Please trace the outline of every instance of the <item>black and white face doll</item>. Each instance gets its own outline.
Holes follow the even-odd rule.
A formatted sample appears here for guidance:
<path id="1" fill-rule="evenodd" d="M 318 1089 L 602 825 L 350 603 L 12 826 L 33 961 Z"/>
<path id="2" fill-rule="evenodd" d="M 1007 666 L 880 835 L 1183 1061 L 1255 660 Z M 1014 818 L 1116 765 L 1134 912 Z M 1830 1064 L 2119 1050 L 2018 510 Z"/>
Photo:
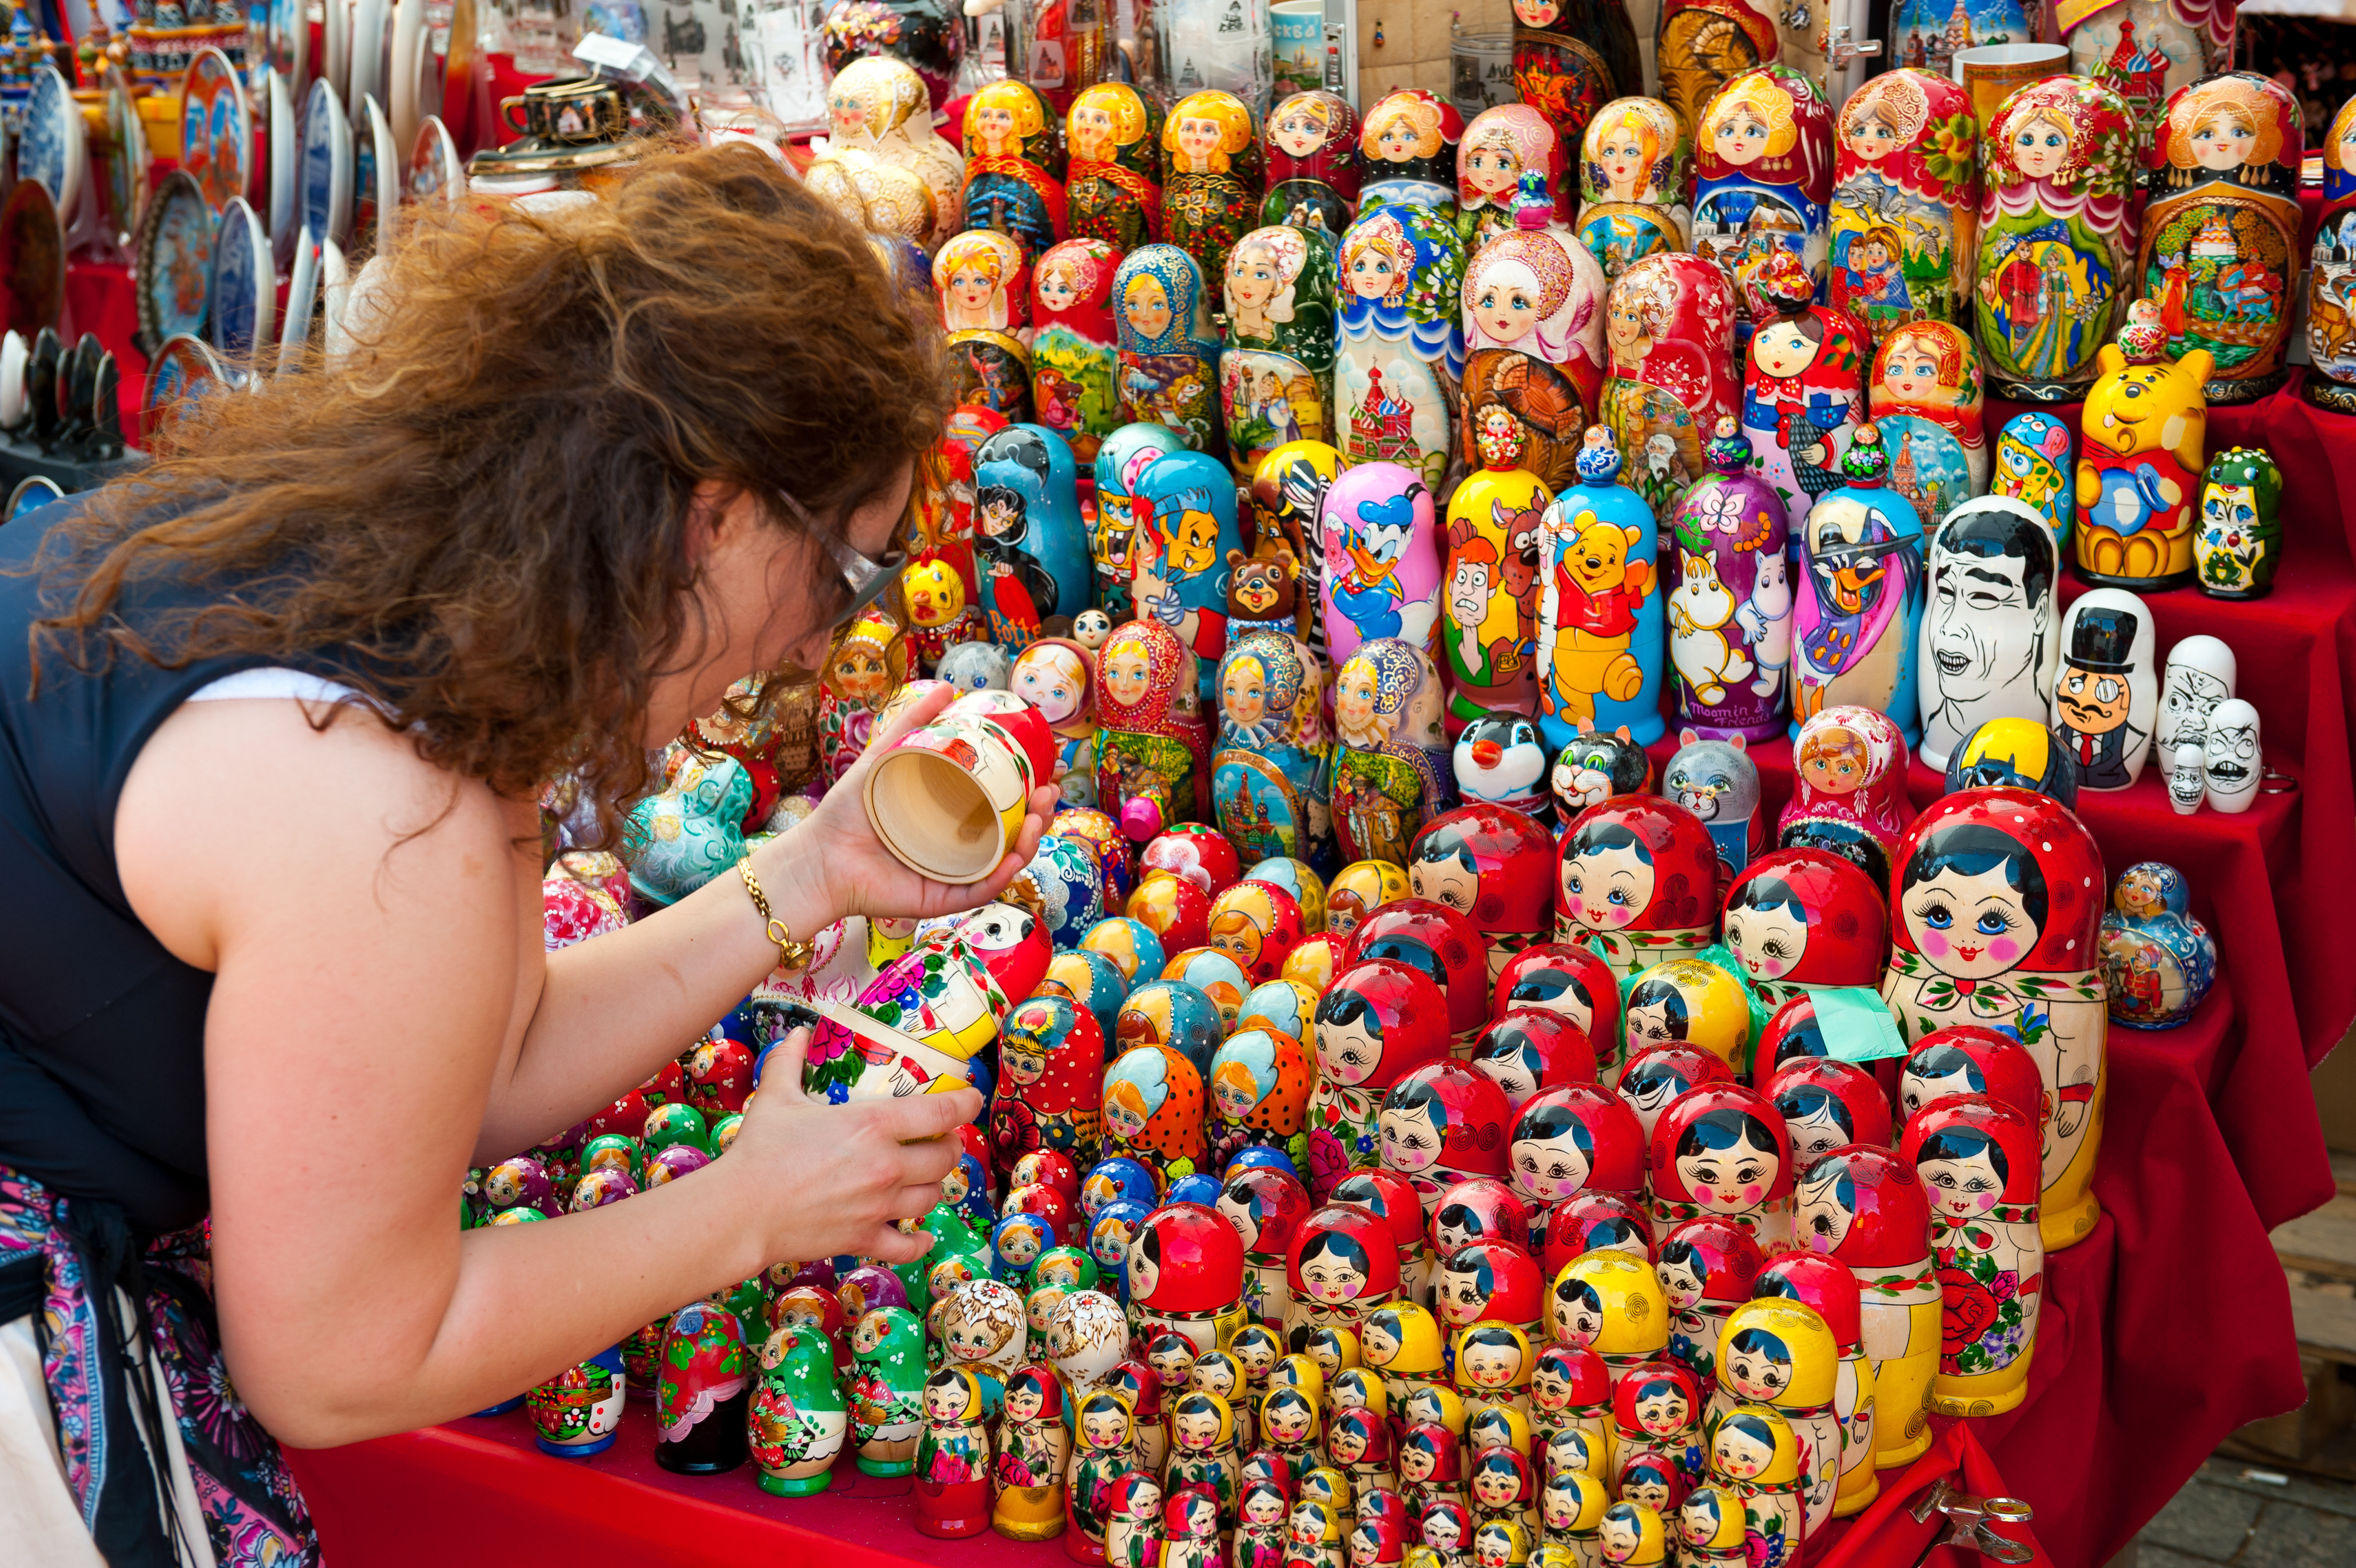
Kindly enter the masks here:
<path id="1" fill-rule="evenodd" d="M 1952 751 L 1983 721 L 1999 717 L 2019 717 L 2048 725 L 2058 643 L 2056 586 L 2060 564 L 2051 529 L 2035 510 L 2008 496 L 1984 496 L 1953 510 L 1933 536 L 1928 557 L 1929 603 L 1922 625 L 1920 665 L 1923 734 L 1918 754 L 1930 768 L 1944 768 Z"/>
<path id="2" fill-rule="evenodd" d="M 2065 619 L 2054 701 L 2053 732 L 2079 766 L 2081 792 L 2126 789 L 2134 784 L 2147 758 L 2159 703 L 2154 619 L 2148 607 L 2131 592 L 2104 588 L 2093 590 L 2073 602 Z"/>
<path id="3" fill-rule="evenodd" d="M 2209 716 L 2203 763 L 2207 801 L 2214 810 L 2230 814 L 2246 811 L 2254 801 L 2262 769 L 2259 738 L 2259 714 L 2246 700 L 2232 699 L 2220 703 Z"/>
<path id="4" fill-rule="evenodd" d="M 2181 639 L 2171 648 L 2167 660 L 2155 745 L 2162 760 L 2171 760 L 2178 747 L 2204 746 L 2211 714 L 2220 704 L 2236 695 L 2237 660 L 2231 648 L 2214 637 L 2197 635 Z"/>

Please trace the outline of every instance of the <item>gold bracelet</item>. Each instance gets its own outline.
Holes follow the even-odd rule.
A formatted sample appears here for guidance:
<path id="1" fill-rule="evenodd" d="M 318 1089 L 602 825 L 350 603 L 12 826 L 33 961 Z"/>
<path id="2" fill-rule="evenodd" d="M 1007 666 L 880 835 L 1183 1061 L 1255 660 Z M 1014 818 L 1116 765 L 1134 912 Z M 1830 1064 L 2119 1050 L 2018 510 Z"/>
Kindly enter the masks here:
<path id="1" fill-rule="evenodd" d="M 766 939 L 776 944 L 779 953 L 779 968 L 790 972 L 805 970 L 810 962 L 814 946 L 809 942 L 794 940 L 789 928 L 774 915 L 771 906 L 750 865 L 750 854 L 747 851 L 736 864 L 736 868 L 749 896 L 760 915 L 765 918 Z"/>

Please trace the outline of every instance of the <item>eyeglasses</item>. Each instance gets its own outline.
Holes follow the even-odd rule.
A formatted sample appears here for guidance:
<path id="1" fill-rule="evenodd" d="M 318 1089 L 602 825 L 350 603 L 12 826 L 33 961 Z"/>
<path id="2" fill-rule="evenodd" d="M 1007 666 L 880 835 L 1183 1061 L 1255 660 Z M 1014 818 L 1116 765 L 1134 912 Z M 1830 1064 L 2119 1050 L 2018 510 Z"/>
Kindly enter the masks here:
<path id="1" fill-rule="evenodd" d="M 837 567 L 850 599 L 833 623 L 837 627 L 846 624 L 870 606 L 888 589 L 908 560 L 908 553 L 903 548 L 890 548 L 880 557 L 870 557 L 853 549 L 836 533 L 823 528 L 792 495 L 781 489 L 776 492 L 799 521 L 809 536 L 823 549 Z"/>

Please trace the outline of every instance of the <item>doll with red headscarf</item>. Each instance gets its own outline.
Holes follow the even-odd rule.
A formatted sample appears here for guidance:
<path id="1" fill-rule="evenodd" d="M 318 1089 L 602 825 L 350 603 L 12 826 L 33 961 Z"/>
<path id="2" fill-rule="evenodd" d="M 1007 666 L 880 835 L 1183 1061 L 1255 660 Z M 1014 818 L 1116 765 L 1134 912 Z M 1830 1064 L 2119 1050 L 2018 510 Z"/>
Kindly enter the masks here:
<path id="1" fill-rule="evenodd" d="M 1077 464 L 1092 465 L 1102 440 L 1121 424 L 1116 390 L 1117 338 L 1111 302 L 1112 281 L 1122 253 L 1104 239 L 1066 240 L 1047 249 L 1032 266 L 1031 282 L 1034 334 L 1031 348 L 1032 405 L 1035 421 L 1066 436 Z"/>
<path id="2" fill-rule="evenodd" d="M 1821 710 L 1803 724 L 1794 743 L 1794 790 L 1778 821 L 1778 847 L 1823 849 L 1855 862 L 1877 885 L 1887 883 L 1893 852 L 1911 811 L 1905 788 L 1909 752 L 1902 732 L 1890 717 L 1868 706 L 1842 705 Z"/>
<path id="3" fill-rule="evenodd" d="M 1820 849 L 1778 850 L 1750 864 L 1730 886 L 1723 908 L 1725 943 L 1740 965 L 1739 976 L 1760 1004 L 1772 1011 L 1816 986 L 1876 987 L 1888 947 L 1888 918 L 1879 886 L 1853 862 Z"/>
<path id="4" fill-rule="evenodd" d="M 1409 844 L 1408 870 L 1410 895 L 1437 902 L 1467 917 L 1486 940 L 1488 979 L 1494 983 L 1508 959 L 1548 933 L 1555 845 L 1551 834 L 1531 817 L 1505 806 L 1468 804 L 1430 820 Z"/>
<path id="5" fill-rule="evenodd" d="M 1689 1091 L 1661 1114 L 1651 1141 L 1650 1164 L 1653 1216 L 1657 1228 L 1665 1230 L 1687 1219 L 1712 1213 L 1730 1219 L 1752 1234 L 1767 1251 L 1792 1244 L 1794 1170 L 1788 1136 L 1782 1113 L 1759 1091 L 1732 1084 L 1714 1084 Z"/>
<path id="6" fill-rule="evenodd" d="M 1880 1468 L 1902 1467 L 1927 1450 L 1933 1439 L 1924 1414 L 1942 1346 L 1942 1292 L 1929 1246 L 1930 1213 L 1924 1187 L 1912 1164 L 1889 1150 L 1853 1145 L 1823 1155 L 1805 1169 L 1798 1185 L 1795 1229 L 1801 1246 L 1848 1267 L 1859 1285 L 1862 1344 L 1872 1371 L 1877 1410 L 1875 1431 L 1876 1463 Z"/>
<path id="7" fill-rule="evenodd" d="M 1383 1095 L 1411 1069 L 1449 1056 L 1446 1003 L 1430 976 L 1404 963 L 1376 958 L 1354 964 L 1336 976 L 1317 1006 L 1312 1026 L 1321 1078 L 1310 1101 L 1309 1186 L 1321 1201 L 1348 1170 L 1375 1168 L 1378 1162 L 1378 1116 Z"/>
<path id="8" fill-rule="evenodd" d="M 1943 1301 L 1943 1348 L 1933 1388 L 1933 1410 L 1942 1414 L 1995 1414 L 2021 1402 L 2035 1342 L 2045 1260 L 2039 1230 L 2036 1129 L 2020 1112 L 1981 1097 L 1970 1096 L 1935 1102 L 1910 1121 L 1901 1142 L 1901 1155 L 1914 1164 L 1931 1201 L 1931 1233 Z"/>
<path id="9" fill-rule="evenodd" d="M 1649 964 L 1706 948 L 1715 936 L 1718 864 L 1714 843 L 1701 822 L 1679 806 L 1655 797 L 1619 796 L 1588 808 L 1572 822 L 1562 841 L 1557 884 L 1557 938 L 1596 950 L 1622 980 Z M 1590 1027 L 1605 1083 L 1615 1083 L 1620 1064 L 1616 1036 L 1599 1035 Z"/>
<path id="10" fill-rule="evenodd" d="M 1174 823 L 1198 820 L 1208 804 L 1209 737 L 1201 714 L 1196 659 L 1174 633 L 1156 622 L 1138 619 L 1119 627 L 1098 654 L 1097 797 L 1099 809 L 1114 819 L 1130 840 L 1143 844 Z"/>
<path id="11" fill-rule="evenodd" d="M 1868 338 L 1863 327 L 1845 310 L 1815 304 L 1815 283 L 1795 255 L 1777 249 L 1749 274 L 1752 293 L 1773 311 L 1755 325 L 1745 357 L 1741 424 L 1761 472 L 1783 501 L 1789 527 L 1799 528 L 1818 496 L 1845 483 L 1837 459 L 1865 415 Z"/>
<path id="12" fill-rule="evenodd" d="M 1098 1160 L 1105 1052 L 1102 1030 L 1092 1014 L 1062 995 L 1032 995 L 1016 1006 L 1001 1027 L 998 1079 L 989 1122 L 993 1159 L 1001 1180 L 1023 1155 L 1044 1148 L 1066 1152 L 1079 1167 L 1092 1167 Z"/>

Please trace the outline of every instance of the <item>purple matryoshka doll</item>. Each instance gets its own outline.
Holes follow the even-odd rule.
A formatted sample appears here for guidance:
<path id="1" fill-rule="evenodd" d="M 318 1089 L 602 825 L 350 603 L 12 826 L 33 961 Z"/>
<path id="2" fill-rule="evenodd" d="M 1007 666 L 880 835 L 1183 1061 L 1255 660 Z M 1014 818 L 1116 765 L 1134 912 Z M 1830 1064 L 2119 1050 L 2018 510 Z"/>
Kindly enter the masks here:
<path id="1" fill-rule="evenodd" d="M 1453 441 L 1454 400 L 1451 394 L 1462 376 L 1464 349 L 1460 311 L 1466 255 L 1451 222 L 1441 212 L 1412 202 L 1393 201 L 1378 208 L 1370 204 L 1342 237 L 1339 257 L 1341 338 L 1336 370 L 1335 407 L 1341 446 L 1350 463 L 1394 462 L 1417 470 L 1428 485 L 1437 485 L 1446 471 Z"/>
<path id="2" fill-rule="evenodd" d="M 1446 810 L 1453 798 L 1443 725 L 1443 697 L 1440 670 L 1427 652 L 1395 638 L 1365 642 L 1343 665 L 1335 680 L 1335 746 L 1330 806 L 1341 853 L 1353 860 L 1372 859 L 1404 866 L 1411 842 L 1426 820 Z"/>
<path id="3" fill-rule="evenodd" d="M 1221 392 L 1231 463 L 1247 481 L 1270 452 L 1294 441 L 1328 441 L 1333 434 L 1334 241 L 1321 226 L 1280 224 L 1253 230 L 1237 240 L 1226 257 L 1226 348 L 1220 361 Z"/>
<path id="4" fill-rule="evenodd" d="M 1140 248 L 1122 260 L 1114 275 L 1113 303 L 1118 340 L 1117 393 L 1119 416 L 1125 421 L 1160 424 L 1176 434 L 1190 449 L 1215 452 L 1221 439 L 1215 391 L 1219 337 L 1210 319 L 1202 270 L 1187 252 L 1171 244 L 1153 244 Z"/>
<path id="5" fill-rule="evenodd" d="M 1605 279 L 1588 250 L 1558 227 L 1543 227 L 1540 209 L 1523 209 L 1527 227 L 1507 231 L 1482 243 L 1468 265 L 1462 298 L 1466 353 L 1459 421 L 1461 455 L 1469 468 L 1526 471 L 1543 481 L 1550 493 L 1572 482 L 1580 435 L 1597 415 L 1602 382 Z"/>
<path id="6" fill-rule="evenodd" d="M 1196 820 L 1207 784 L 1208 745 L 1201 715 L 1194 656 L 1171 630 L 1154 622 L 1140 620 L 1119 626 L 1098 655 L 1098 801 L 1132 841 L 1142 844 L 1173 822 Z"/>
<path id="7" fill-rule="evenodd" d="M 1215 309 L 1221 295 L 1228 251 L 1258 217 L 1262 181 L 1258 139 L 1251 109 L 1231 93 L 1210 90 L 1187 95 L 1171 109 L 1162 134 L 1166 177 L 1163 206 L 1164 229 L 1169 241 L 1194 258 L 1210 285 Z"/>
<path id="8" fill-rule="evenodd" d="M 1341 95 L 1320 89 L 1292 93 L 1278 102 L 1268 116 L 1262 140 L 1268 189 L 1260 209 L 1260 222 L 1322 225 L 1329 235 L 1338 237 L 1355 215 L 1359 189 L 1357 154 L 1358 120 L 1355 108 Z"/>
<path id="9" fill-rule="evenodd" d="M 1917 660 L 1924 601 L 1922 528 L 1912 504 L 1886 483 L 1887 454 L 1879 426 L 1860 425 L 1840 462 L 1849 483 L 1823 496 L 1794 532 L 1791 551 L 1794 578 L 1793 732 L 1828 705 L 1856 704 L 1889 714 L 1911 737 L 1918 736 Z"/>
<path id="10" fill-rule="evenodd" d="M 1792 528 L 1800 528 L 1817 497 L 1842 482 L 1838 460 L 1864 415 L 1865 333 L 1845 310 L 1813 304 L 1816 285 L 1789 252 L 1776 251 L 1762 256 L 1747 273 L 1754 314 L 1753 330 L 1744 358 L 1741 425 L 1752 449 L 1752 461 L 1780 498 Z"/>
<path id="11" fill-rule="evenodd" d="M 1943 320 L 1901 324 L 1887 333 L 1875 354 L 1868 391 L 1869 411 L 1890 461 L 1888 483 L 1913 505 L 1920 520 L 1942 520 L 1959 504 L 1987 491 L 1990 462 L 1983 417 L 1982 381 L 1978 352 L 1967 328 Z"/>
<path id="12" fill-rule="evenodd" d="M 1751 446 L 1731 418 L 1721 418 L 1707 451 L 1713 472 L 1688 488 L 1671 518 L 1678 564 L 1666 593 L 1669 659 L 1675 672 L 1678 718 L 1698 737 L 1755 741 L 1775 738 L 1783 728 L 1793 607 L 1783 504 L 1766 480 L 1751 471 Z"/>
<path id="13" fill-rule="evenodd" d="M 1302 642 L 1283 631 L 1250 631 L 1232 645 L 1218 667 L 1216 701 L 1220 715 L 1217 746 L 1211 763 L 1212 799 L 1219 825 L 1248 860 L 1283 857 L 1322 862 L 1331 854 L 1332 832 L 1327 802 L 1330 732 L 1323 710 L 1324 682 L 1320 663 Z"/>
<path id="14" fill-rule="evenodd" d="M 1137 515 L 1136 484 L 1146 467 L 1160 457 L 1186 447 L 1183 439 L 1167 426 L 1154 423 L 1133 423 L 1121 425 L 1103 440 L 1094 462 L 1093 477 L 1097 508 L 1089 545 L 1096 581 L 1096 604 L 1117 624 L 1131 618 L 1133 605 L 1131 585 L 1135 568 Z M 1116 360 L 1116 401 L 1122 373 Z"/>
<path id="15" fill-rule="evenodd" d="M 1682 251 L 1689 245 L 1692 223 L 1688 140 L 1672 108 L 1656 99 L 1625 97 L 1605 103 L 1589 123 L 1580 145 L 1579 237 L 1600 263 L 1606 278 L 1613 281 L 1635 261 L 1657 252 Z"/>
<path id="16" fill-rule="evenodd" d="M 1433 497 L 1423 473 L 1409 464 L 1360 461 L 1328 485 L 1317 514 L 1323 564 L 1320 596 L 1331 657 L 1340 662 L 1353 656 L 1365 639 L 1399 639 L 1428 654 L 1438 650 L 1437 630 L 1441 610 L 1440 564 Z"/>
<path id="17" fill-rule="evenodd" d="M 2240 403 L 2261 396 L 2280 385 L 2291 323 L 2301 217 L 2298 192 L 2303 147 L 2299 106 L 2288 88 L 2255 72 L 2225 72 L 2177 90 L 2166 107 L 2158 183 L 2143 215 L 2136 273 L 2142 295 L 2158 303 L 2169 359 L 2207 349 L 2215 363 L 2204 388 L 2211 404 Z"/>
<path id="18" fill-rule="evenodd" d="M 2333 118 L 2322 142 L 2323 195 L 2320 219 L 2308 261 L 2307 341 L 2311 368 L 2300 386 L 2301 396 L 2317 406 L 2340 413 L 2356 412 L 2356 302 L 2351 287 L 2356 285 L 2356 97 L 2351 97 Z M 2061 465 L 2065 473 L 2070 468 L 2065 454 Z"/>
<path id="19" fill-rule="evenodd" d="M 1704 473 L 1703 446 L 1719 415 L 1737 413 L 1740 392 L 1734 359 L 1735 299 L 1726 272 L 1697 256 L 1672 252 L 1649 255 L 1635 262 L 1611 285 L 1606 301 L 1607 377 L 1603 386 L 1601 416 L 1629 464 L 1629 479 L 1656 514 L 1666 514 L 1691 481 Z"/>
<path id="20" fill-rule="evenodd" d="M 1859 319 L 1878 345 L 1908 321 L 1954 322 L 1965 317 L 1980 196 L 1976 150 L 1979 130 L 1967 92 L 1944 74 L 1902 66 L 1869 79 L 1843 104 L 1837 123 L 1836 178 L 1830 214 L 1829 301 Z"/>
<path id="21" fill-rule="evenodd" d="M 2134 137 L 2128 107 L 2115 91 L 2085 78 L 2062 76 L 2033 82 L 2007 96 L 1987 129 L 1974 291 L 1976 336 L 1987 360 L 1990 389 L 2000 396 L 2042 403 L 2080 399 L 2096 373 L 2095 360 L 2130 292 Z"/>
<path id="22" fill-rule="evenodd" d="M 1232 563 L 1243 555 L 1236 484 L 1225 466 L 1201 451 L 1166 455 L 1145 468 L 1135 481 L 1132 593 L 1140 618 L 1151 620 L 1174 633 L 1195 658 L 1199 699 L 1209 699 L 1218 663 L 1227 649 L 1226 608 Z"/>
<path id="23" fill-rule="evenodd" d="M 1162 239 L 1162 107 L 1126 82 L 1104 82 L 1085 89 L 1074 97 L 1066 121 L 1069 153 L 1067 188 L 1070 233 L 1111 243 L 1117 254 Z"/>
<path id="24" fill-rule="evenodd" d="M 1549 747 L 1566 746 L 1584 732 L 1619 730 L 1640 749 L 1665 733 L 1658 695 L 1665 658 L 1665 621 L 1657 560 L 1658 531 L 1645 494 L 1622 481 L 1623 455 L 1604 425 L 1590 426 L 1577 458 L 1580 483 L 1558 495 L 1546 509 L 1538 532 L 1539 607 L 1536 653 L 1540 723 Z"/>
<path id="25" fill-rule="evenodd" d="M 1030 353 L 1033 414 L 1038 423 L 1066 436 L 1078 463 L 1092 464 L 1104 440 L 1122 424 L 1116 390 L 1117 338 L 1112 309 L 1112 286 L 1121 252 L 1105 241 L 1091 238 L 1063 241 L 1040 256 L 1032 272 L 1033 334 Z"/>
<path id="26" fill-rule="evenodd" d="M 1507 103 L 1483 110 L 1468 124 L 1457 153 L 1458 231 L 1471 252 L 1485 242 L 1525 227 L 1516 213 L 1526 204 L 1537 209 L 1537 226 L 1569 222 L 1575 212 L 1574 194 L 1568 181 L 1564 143 L 1542 113 L 1525 103 Z M 1537 177 L 1535 187 L 1525 184 L 1526 176 Z"/>
<path id="27" fill-rule="evenodd" d="M 1060 128 L 1044 97 L 1032 86 L 1018 81 L 999 81 L 983 87 L 968 102 L 963 128 L 967 174 L 963 217 L 967 229 L 997 231 L 1020 240 L 1027 256 L 1042 252 L 1066 233 L 1066 194 L 1061 178 L 1066 166 Z"/>
<path id="28" fill-rule="evenodd" d="M 1825 849 L 1854 863 L 1879 885 L 1887 881 L 1894 852 L 1912 810 L 1906 795 L 1909 746 L 1892 719 L 1879 711 L 1862 706 L 1840 706 L 1820 710 L 1801 726 L 1794 744 L 1794 788 L 1777 822 L 1777 847 Z"/>
<path id="29" fill-rule="evenodd" d="M 1576 145 L 1600 106 L 1617 95 L 1641 91 L 1644 73 L 1633 28 L 1624 5 L 1614 0 L 1513 0 L 1513 70 L 1516 97 L 1540 113 L 1567 145 Z"/>
<path id="30" fill-rule="evenodd" d="M 1778 250 L 1795 257 L 1815 285 L 1820 287 L 1827 274 L 1827 214 L 1833 186 L 1831 113 L 1821 88 L 1806 75 L 1783 66 L 1763 66 L 1728 81 L 1704 110 L 1698 124 L 1694 238 L 1697 255 L 1718 262 L 1733 279 L 1742 318 L 1758 321 L 1775 310 L 1775 302 L 1755 291 L 1752 279 L 1761 263 Z"/>
<path id="31" fill-rule="evenodd" d="M 1457 153 L 1465 128 L 1462 118 L 1446 98 L 1424 90 L 1396 89 L 1376 101 L 1365 112 L 1359 139 L 1362 214 L 1383 205 L 1414 204 L 1439 213 L 1452 227 L 1457 216 Z"/>
<path id="32" fill-rule="evenodd" d="M 946 242 L 933 261 L 934 282 L 948 332 L 948 366 L 957 402 L 984 406 L 1012 420 L 1027 420 L 1031 413 L 1031 361 L 1027 338 L 1030 278 L 1022 242 L 1003 233 L 977 228 L 957 235 Z"/>

